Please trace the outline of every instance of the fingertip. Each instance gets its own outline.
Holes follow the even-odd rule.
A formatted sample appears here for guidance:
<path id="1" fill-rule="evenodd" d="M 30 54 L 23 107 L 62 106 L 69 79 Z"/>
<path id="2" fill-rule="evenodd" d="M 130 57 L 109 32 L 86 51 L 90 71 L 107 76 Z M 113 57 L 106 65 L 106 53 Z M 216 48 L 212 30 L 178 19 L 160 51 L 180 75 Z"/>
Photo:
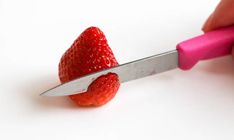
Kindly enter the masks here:
<path id="1" fill-rule="evenodd" d="M 210 29 L 212 28 L 210 28 L 206 26 L 205 25 L 202 29 L 203 32 L 206 33 L 212 30 Z"/>
<path id="2" fill-rule="evenodd" d="M 211 31 L 212 29 L 212 25 L 211 27 L 212 23 L 213 15 L 212 13 L 208 18 L 204 24 L 202 28 L 202 31 L 206 33 L 207 32 Z"/>
<path id="3" fill-rule="evenodd" d="M 205 25 L 202 27 L 202 31 L 205 33 L 209 32 L 208 31 L 207 27 Z"/>

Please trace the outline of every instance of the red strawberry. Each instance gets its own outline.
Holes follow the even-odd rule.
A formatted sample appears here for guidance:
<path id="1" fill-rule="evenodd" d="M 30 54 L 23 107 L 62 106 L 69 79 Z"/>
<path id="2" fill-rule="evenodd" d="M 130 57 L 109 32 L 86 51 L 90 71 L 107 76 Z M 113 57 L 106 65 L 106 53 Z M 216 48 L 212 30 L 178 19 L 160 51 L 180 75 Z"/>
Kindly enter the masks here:
<path id="1" fill-rule="evenodd" d="M 72 46 L 68 49 L 62 57 L 59 64 L 59 76 L 61 83 L 64 83 L 80 77 L 97 71 L 116 66 L 119 65 L 115 58 L 112 51 L 109 46 L 106 39 L 104 34 L 99 28 L 95 27 L 90 27 L 83 32 L 75 41 Z M 102 105 L 106 103 L 114 97 L 120 85 L 117 74 L 110 73 L 109 74 L 101 76 L 91 83 L 91 84 L 88 88 L 87 92 L 79 94 L 71 95 L 70 97 L 74 102 L 80 106 L 98 106 Z"/>

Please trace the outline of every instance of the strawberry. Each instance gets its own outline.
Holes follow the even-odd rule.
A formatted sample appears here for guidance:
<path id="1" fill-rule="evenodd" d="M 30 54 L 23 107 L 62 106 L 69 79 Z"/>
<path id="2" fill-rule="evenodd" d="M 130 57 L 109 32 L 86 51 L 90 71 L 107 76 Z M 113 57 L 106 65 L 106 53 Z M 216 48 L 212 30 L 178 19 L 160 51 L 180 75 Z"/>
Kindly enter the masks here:
<path id="1" fill-rule="evenodd" d="M 65 52 L 60 61 L 59 66 L 59 76 L 61 83 L 64 83 L 80 77 L 97 71 L 113 67 L 119 65 L 115 58 L 111 49 L 108 44 L 104 34 L 99 28 L 95 27 L 90 27 L 83 32 L 74 42 L 70 48 Z M 117 75 L 113 73 L 109 73 L 106 75 L 101 76 L 92 82 L 89 86 L 87 91 L 79 94 L 69 95 L 70 99 L 74 101 L 77 105 L 82 106 L 99 106 L 104 104 L 111 100 L 115 95 L 118 90 L 120 85 L 119 80 Z"/>

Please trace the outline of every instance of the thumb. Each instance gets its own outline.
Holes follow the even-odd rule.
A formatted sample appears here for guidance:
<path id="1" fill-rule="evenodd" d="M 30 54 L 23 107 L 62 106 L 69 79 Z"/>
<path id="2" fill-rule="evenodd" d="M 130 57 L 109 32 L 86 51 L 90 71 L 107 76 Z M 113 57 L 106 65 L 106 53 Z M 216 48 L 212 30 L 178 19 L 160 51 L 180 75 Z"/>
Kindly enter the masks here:
<path id="1" fill-rule="evenodd" d="M 213 13 L 208 19 L 205 23 L 202 29 L 204 32 L 208 32 L 217 28 L 232 25 L 234 24 L 234 1 L 232 0 L 222 0 L 219 5 L 218 5 Z"/>
<path id="2" fill-rule="evenodd" d="M 234 0 L 221 0 L 221 1 L 218 6 L 217 6 L 215 10 L 210 16 L 205 23 L 202 29 L 204 32 L 208 32 L 213 30 L 217 28 L 233 25 L 234 25 Z M 234 57 L 234 47 L 233 45 L 232 53 L 233 59 Z"/>

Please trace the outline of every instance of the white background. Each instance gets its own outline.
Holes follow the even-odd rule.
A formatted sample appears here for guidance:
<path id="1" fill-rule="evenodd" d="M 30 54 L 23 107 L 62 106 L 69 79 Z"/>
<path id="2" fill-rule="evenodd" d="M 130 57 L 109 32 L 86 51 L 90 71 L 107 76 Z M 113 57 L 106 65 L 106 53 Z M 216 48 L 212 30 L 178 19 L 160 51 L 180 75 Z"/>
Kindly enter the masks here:
<path id="1" fill-rule="evenodd" d="M 51 98 L 37 96 L 42 92 L 60 83 L 59 82 L 57 72 L 58 64 L 61 56 L 83 30 L 90 26 L 98 26 L 103 30 L 116 57 L 120 64 L 148 56 L 174 49 L 179 42 L 202 33 L 201 28 L 205 20 L 215 7 L 219 0 L 120 0 L 116 1 L 106 0 L 87 0 L 83 1 L 77 0 L 0 0 L 0 140 L 12 139 L 49 140 L 79 139 L 83 140 L 94 139 L 108 139 L 113 140 L 122 139 L 199 140 L 234 140 L 234 64 L 230 56 L 200 63 L 190 71 L 185 72 L 178 69 L 157 75 L 123 84 L 114 99 L 106 105 L 98 108 L 81 108 L 76 106 L 66 97 Z"/>

